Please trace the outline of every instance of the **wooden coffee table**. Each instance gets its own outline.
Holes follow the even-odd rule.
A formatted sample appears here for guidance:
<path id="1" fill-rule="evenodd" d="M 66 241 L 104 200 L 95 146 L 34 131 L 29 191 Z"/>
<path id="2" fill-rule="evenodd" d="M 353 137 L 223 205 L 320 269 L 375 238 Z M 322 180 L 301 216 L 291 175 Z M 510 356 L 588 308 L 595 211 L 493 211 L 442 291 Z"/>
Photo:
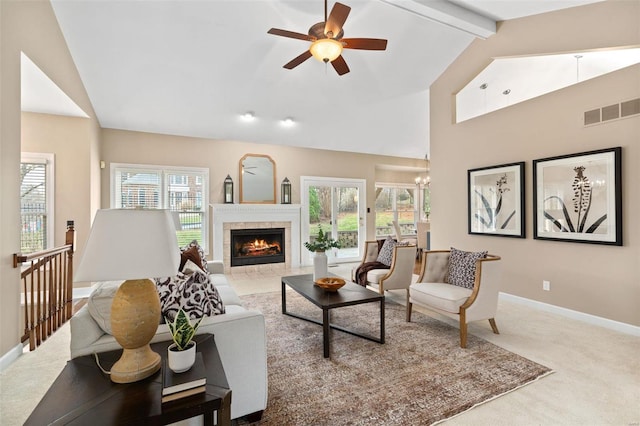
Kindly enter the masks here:
<path id="1" fill-rule="evenodd" d="M 312 274 L 302 275 L 282 277 L 281 283 L 282 299 L 282 313 L 297 318 L 318 324 L 323 325 L 323 341 L 324 357 L 328 358 L 330 354 L 329 330 L 334 329 L 379 343 L 384 344 L 385 338 L 385 296 L 349 281 L 336 292 L 326 291 L 314 284 Z M 330 310 L 342 307 L 368 303 L 379 302 L 380 310 L 380 329 L 379 338 L 365 334 L 359 333 L 331 323 L 330 318 Z M 323 318 L 322 322 L 311 318 L 286 311 L 286 285 L 323 310 Z"/>
<path id="2" fill-rule="evenodd" d="M 199 415 L 204 415 L 204 425 L 231 425 L 230 414 L 231 394 L 213 336 L 210 334 L 196 335 L 197 351 L 202 353 L 207 371 L 207 384 L 205 393 L 161 404 L 162 380 L 161 370 L 149 378 L 129 384 L 118 384 L 111 382 L 109 376 L 101 372 L 93 355 L 83 356 L 70 360 L 27 420 L 25 425 L 163 425 Z M 119 359 L 122 350 L 99 353 L 100 364 L 106 371 Z M 165 359 L 170 341 L 151 344 L 152 349 Z"/>

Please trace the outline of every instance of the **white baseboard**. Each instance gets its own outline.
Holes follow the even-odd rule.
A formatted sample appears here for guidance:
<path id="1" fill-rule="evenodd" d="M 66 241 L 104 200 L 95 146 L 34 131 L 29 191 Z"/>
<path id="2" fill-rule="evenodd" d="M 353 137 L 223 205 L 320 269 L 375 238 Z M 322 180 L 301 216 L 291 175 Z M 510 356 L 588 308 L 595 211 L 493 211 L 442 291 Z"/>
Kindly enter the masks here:
<path id="1" fill-rule="evenodd" d="M 0 359 L 0 372 L 2 372 L 12 364 L 16 360 L 22 355 L 23 349 L 23 344 L 18 344 L 11 349 L 3 355 Z"/>
<path id="2" fill-rule="evenodd" d="M 625 323 L 616 321 L 569 309 L 513 295 L 506 293 L 500 292 L 500 298 L 504 300 L 522 304 L 537 309 L 556 314 L 573 319 L 602 327 L 627 334 L 640 337 L 640 327 Z"/>

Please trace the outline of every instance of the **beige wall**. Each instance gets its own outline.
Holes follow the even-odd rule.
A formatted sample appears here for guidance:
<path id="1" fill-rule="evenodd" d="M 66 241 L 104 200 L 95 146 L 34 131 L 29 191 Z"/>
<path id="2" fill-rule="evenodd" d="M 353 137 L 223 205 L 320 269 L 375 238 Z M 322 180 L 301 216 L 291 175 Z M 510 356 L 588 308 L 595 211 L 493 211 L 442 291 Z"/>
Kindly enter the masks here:
<path id="1" fill-rule="evenodd" d="M 424 169 L 424 160 L 362 154 L 242 142 L 192 138 L 108 129 L 103 129 L 101 138 L 102 144 L 102 160 L 106 161 L 107 165 L 102 174 L 102 206 L 107 209 L 110 204 L 110 180 L 109 171 L 111 163 L 126 163 L 174 166 L 205 167 L 209 169 L 210 177 L 210 203 L 223 203 L 223 182 L 228 173 L 234 179 L 234 199 L 238 202 L 238 179 L 239 161 L 246 153 L 263 154 L 269 155 L 276 162 L 276 192 L 278 203 L 280 199 L 280 183 L 287 176 L 292 184 L 292 203 L 300 203 L 300 176 L 313 176 L 367 179 L 367 206 L 372 209 L 367 218 L 367 233 L 370 239 L 375 236 L 375 194 L 374 185 L 377 179 L 376 166 L 383 165 L 411 167 Z M 417 173 L 404 174 L 408 180 L 402 180 L 403 173 L 384 173 L 384 178 L 412 183 Z"/>
<path id="2" fill-rule="evenodd" d="M 431 88 L 431 104 L 432 248 L 486 249 L 501 256 L 504 273 L 502 287 L 504 292 L 638 326 L 640 322 L 640 224 L 636 219 L 640 204 L 640 193 L 636 185 L 640 180 L 640 115 L 595 126 L 583 127 L 583 111 L 640 97 L 640 64 L 597 78 L 458 124 L 453 123 L 453 96 L 495 57 L 592 49 L 640 44 L 640 1 L 609 1 L 591 5 L 502 23 L 496 35 L 486 40 L 474 42 L 447 70 Z M 532 160 L 616 146 L 622 146 L 624 247 L 537 240 L 533 239 L 532 210 Z M 526 161 L 526 239 L 467 235 L 467 169 L 518 161 Z M 542 280 L 551 281 L 551 292 L 542 291 Z"/>
<path id="3" fill-rule="evenodd" d="M 72 60 L 49 1 L 35 0 L 1 0 L 0 5 L 0 174 L 0 285 L 2 293 L 0 300 L 0 357 L 19 344 L 18 318 L 19 306 L 19 270 L 12 267 L 12 255 L 20 250 L 19 237 L 19 169 L 21 145 L 20 76 L 20 52 L 24 53 L 91 117 L 96 117 Z M 92 118 L 87 143 L 95 153 L 99 148 L 97 119 Z M 100 175 L 94 172 L 90 175 L 76 177 L 80 180 L 88 180 L 96 191 L 100 184 L 94 180 Z M 98 164 L 89 166 L 98 168 Z"/>
<path id="4" fill-rule="evenodd" d="M 91 164 L 100 164 L 92 159 L 92 145 L 86 142 L 91 139 L 92 126 L 90 119 L 46 114 L 31 113 L 23 112 L 22 117 L 22 152 L 55 153 L 55 203 L 54 246 L 65 245 L 66 220 L 74 220 L 74 224 L 78 237 L 76 251 L 79 259 L 89 232 L 93 215 L 92 207 Z M 98 193 L 99 189 L 93 192 Z"/>

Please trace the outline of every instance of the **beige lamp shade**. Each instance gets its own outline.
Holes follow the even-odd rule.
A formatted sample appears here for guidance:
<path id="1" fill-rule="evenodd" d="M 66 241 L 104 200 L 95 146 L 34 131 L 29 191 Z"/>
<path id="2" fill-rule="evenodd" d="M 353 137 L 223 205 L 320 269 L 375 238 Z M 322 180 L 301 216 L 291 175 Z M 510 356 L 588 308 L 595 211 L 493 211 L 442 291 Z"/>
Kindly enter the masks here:
<path id="1" fill-rule="evenodd" d="M 84 253 L 75 274 L 74 281 L 93 281 L 126 280 L 119 288 L 112 302 L 111 313 L 112 334 L 123 348 L 123 355 L 111 368 L 111 380 L 117 383 L 129 383 L 144 379 L 160 369 L 160 356 L 151 350 L 149 343 L 156 331 L 160 320 L 160 303 L 155 284 L 148 278 L 172 276 L 177 272 L 180 259 L 174 219 L 168 210 L 139 210 L 115 209 L 98 211 L 94 220 Z"/>

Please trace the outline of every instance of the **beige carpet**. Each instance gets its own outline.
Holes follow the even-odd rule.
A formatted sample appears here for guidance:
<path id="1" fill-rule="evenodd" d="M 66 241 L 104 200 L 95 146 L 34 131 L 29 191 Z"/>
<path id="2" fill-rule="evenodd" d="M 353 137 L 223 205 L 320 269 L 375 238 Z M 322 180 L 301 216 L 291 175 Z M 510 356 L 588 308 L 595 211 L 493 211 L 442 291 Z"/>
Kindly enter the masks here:
<path id="1" fill-rule="evenodd" d="M 392 302 L 386 303 L 386 343 L 382 345 L 335 330 L 331 330 L 331 359 L 322 358 L 322 326 L 281 314 L 280 293 L 267 293 L 243 296 L 246 307 L 260 309 L 266 316 L 268 351 L 269 390 L 268 405 L 260 425 L 331 425 L 342 424 L 361 425 L 368 424 L 402 425 L 413 424 L 428 425 L 453 416 L 533 381 L 549 373 L 550 369 L 512 353 L 474 336 L 469 335 L 467 349 L 459 348 L 459 330 L 417 312 L 413 312 L 412 323 L 406 323 L 404 307 Z M 336 309 L 332 314 L 332 322 L 376 336 L 380 327 L 376 303 Z M 321 310 L 290 290 L 287 297 L 288 310 L 321 319 Z"/>

